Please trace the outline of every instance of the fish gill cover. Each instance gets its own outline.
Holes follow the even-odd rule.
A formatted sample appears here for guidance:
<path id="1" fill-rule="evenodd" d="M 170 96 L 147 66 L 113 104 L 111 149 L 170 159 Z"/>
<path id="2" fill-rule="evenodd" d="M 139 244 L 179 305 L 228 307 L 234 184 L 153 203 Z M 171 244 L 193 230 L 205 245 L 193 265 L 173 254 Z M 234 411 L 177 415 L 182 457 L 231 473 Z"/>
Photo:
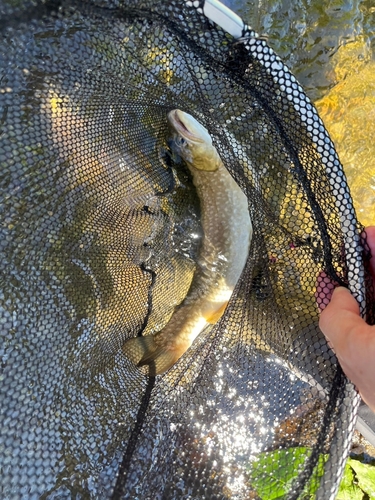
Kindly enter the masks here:
<path id="1" fill-rule="evenodd" d="M 0 405 L 0 490 L 2 499 L 211 499 L 334 498 L 344 466 L 354 425 L 357 397 L 318 328 L 317 281 L 326 275 L 336 282 L 349 284 L 370 319 L 374 313 L 364 304 L 365 274 L 359 238 L 360 230 L 342 169 L 332 144 L 312 104 L 287 69 L 261 37 L 245 26 L 238 40 L 204 16 L 205 3 L 176 1 L 0 1 L 0 281 L 1 366 Z M 160 332 L 187 294 L 199 261 L 203 233 L 200 201 L 185 162 L 171 150 L 167 114 L 175 108 L 190 114 L 208 131 L 225 167 L 246 195 L 253 228 L 248 260 L 223 317 L 204 330 L 180 360 L 164 375 L 149 378 L 122 350 L 128 338 Z"/>

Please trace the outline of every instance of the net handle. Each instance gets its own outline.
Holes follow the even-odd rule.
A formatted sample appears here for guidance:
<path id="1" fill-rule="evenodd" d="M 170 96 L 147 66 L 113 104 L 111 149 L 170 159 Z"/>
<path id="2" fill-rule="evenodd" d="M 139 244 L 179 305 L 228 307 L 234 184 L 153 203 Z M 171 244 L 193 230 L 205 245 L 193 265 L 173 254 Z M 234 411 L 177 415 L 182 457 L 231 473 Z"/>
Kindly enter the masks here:
<path id="1" fill-rule="evenodd" d="M 230 34 L 237 39 L 243 35 L 245 24 L 241 18 L 230 9 L 223 4 L 217 0 L 207 0 L 204 2 L 203 11 L 204 15 L 219 26 Z"/>

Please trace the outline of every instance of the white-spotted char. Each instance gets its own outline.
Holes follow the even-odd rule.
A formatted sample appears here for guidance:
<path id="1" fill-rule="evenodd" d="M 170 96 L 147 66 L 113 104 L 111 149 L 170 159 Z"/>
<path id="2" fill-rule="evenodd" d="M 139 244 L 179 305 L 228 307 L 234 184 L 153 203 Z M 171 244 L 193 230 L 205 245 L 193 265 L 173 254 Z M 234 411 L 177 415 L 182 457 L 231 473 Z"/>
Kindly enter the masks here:
<path id="1" fill-rule="evenodd" d="M 171 368 L 187 350 L 198 335 L 209 324 L 215 324 L 224 312 L 247 260 L 252 234 L 252 226 L 248 209 L 247 198 L 223 164 L 208 132 L 197 120 L 187 113 L 176 109 L 168 113 L 168 120 L 172 130 L 173 147 L 185 161 L 191 173 L 200 200 L 202 229 L 204 233 L 197 266 L 190 289 L 185 299 L 175 310 L 166 326 L 159 332 L 153 335 L 141 336 L 128 340 L 123 347 L 124 352 L 137 366 L 150 365 L 150 374 L 157 375 Z"/>

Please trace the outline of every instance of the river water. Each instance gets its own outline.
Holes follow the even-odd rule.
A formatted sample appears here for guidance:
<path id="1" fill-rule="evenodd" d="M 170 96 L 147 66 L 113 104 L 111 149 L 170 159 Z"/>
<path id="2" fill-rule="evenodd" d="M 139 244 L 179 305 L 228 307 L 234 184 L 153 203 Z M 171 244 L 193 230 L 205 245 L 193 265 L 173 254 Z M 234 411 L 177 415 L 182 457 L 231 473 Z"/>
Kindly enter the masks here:
<path id="1" fill-rule="evenodd" d="M 240 15 L 244 21 L 259 33 L 267 35 L 269 44 L 290 68 L 315 104 L 335 145 L 347 176 L 359 220 L 365 225 L 375 225 L 375 142 L 373 138 L 375 123 L 375 6 L 374 0 L 257 0 L 244 2 L 243 0 L 223 0 L 225 4 Z"/>

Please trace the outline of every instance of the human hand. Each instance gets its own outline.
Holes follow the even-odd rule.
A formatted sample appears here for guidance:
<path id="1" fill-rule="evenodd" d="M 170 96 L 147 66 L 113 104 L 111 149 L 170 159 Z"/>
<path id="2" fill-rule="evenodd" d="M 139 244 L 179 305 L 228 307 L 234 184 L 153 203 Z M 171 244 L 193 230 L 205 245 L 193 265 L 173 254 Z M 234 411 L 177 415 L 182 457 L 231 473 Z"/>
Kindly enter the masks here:
<path id="1" fill-rule="evenodd" d="M 375 326 L 370 326 L 360 317 L 358 303 L 347 289 L 342 287 L 335 288 L 335 284 L 329 281 L 326 275 L 322 274 L 318 279 L 318 288 L 326 293 L 317 296 L 318 305 L 322 311 L 319 324 L 322 331 L 333 348 L 343 370 L 348 377 L 357 387 L 362 397 L 371 409 L 375 412 Z M 375 289 L 375 226 L 366 228 L 367 242 L 371 250 L 372 256 L 370 263 L 370 267 Z M 331 292 L 332 297 L 328 305 L 324 296 L 329 298 Z"/>

